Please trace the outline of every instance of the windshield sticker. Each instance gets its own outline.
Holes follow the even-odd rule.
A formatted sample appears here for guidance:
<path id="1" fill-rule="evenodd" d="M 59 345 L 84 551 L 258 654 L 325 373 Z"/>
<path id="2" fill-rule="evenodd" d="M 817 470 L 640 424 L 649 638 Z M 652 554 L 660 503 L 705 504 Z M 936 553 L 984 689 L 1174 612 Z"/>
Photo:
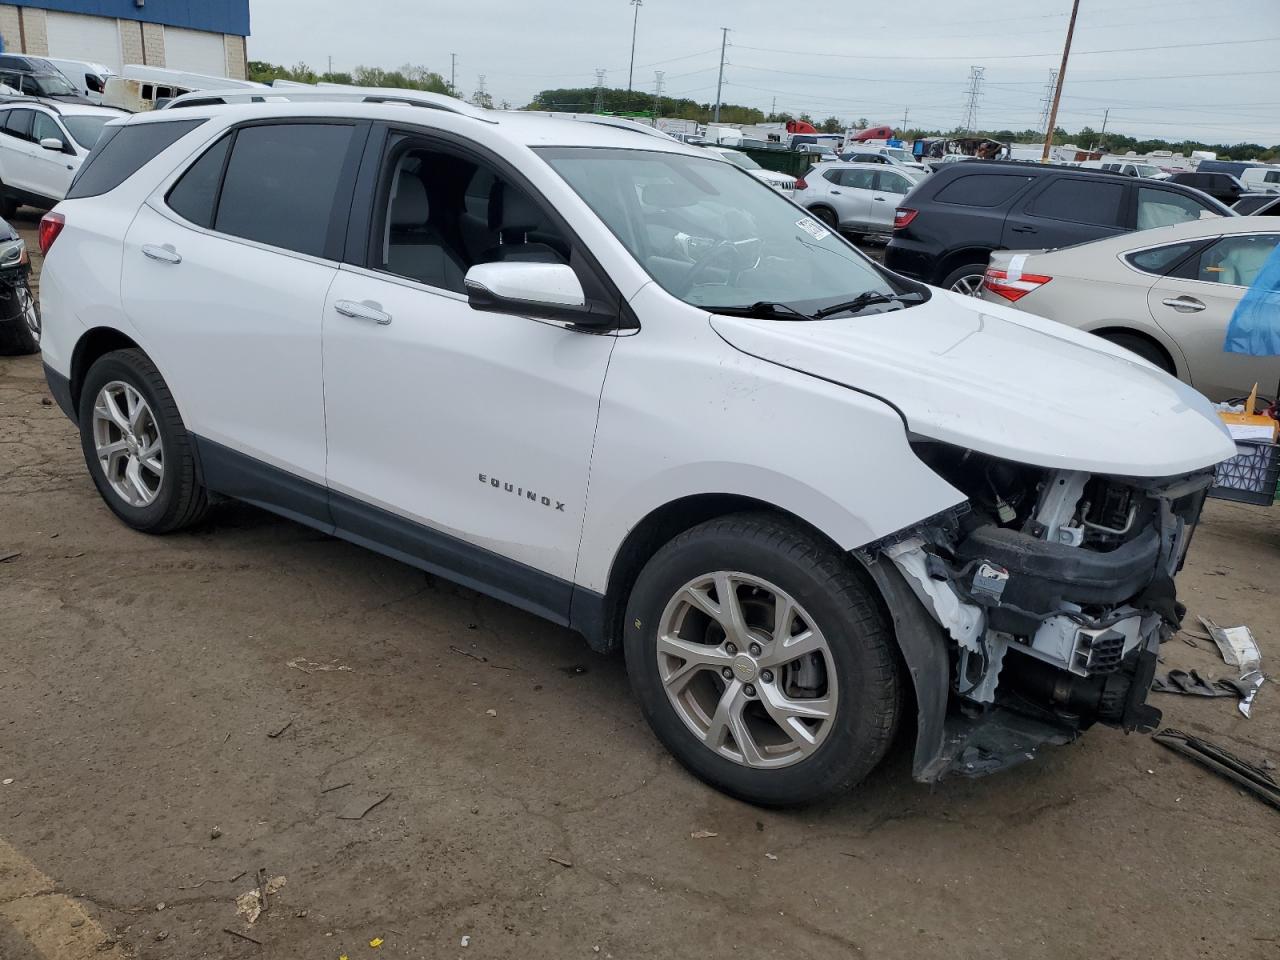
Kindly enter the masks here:
<path id="1" fill-rule="evenodd" d="M 816 240 L 822 240 L 830 235 L 830 231 L 812 218 L 806 217 L 796 221 L 796 225 L 809 234 Z"/>

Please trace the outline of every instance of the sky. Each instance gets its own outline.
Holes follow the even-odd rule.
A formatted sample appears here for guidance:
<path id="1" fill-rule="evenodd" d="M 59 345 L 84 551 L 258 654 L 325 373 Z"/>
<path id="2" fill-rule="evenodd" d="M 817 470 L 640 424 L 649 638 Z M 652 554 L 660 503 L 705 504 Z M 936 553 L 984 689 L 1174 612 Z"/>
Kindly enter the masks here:
<path id="1" fill-rule="evenodd" d="M 975 128 L 1018 130 L 1043 127 L 1046 87 L 1061 58 L 1072 0 L 1026 0 L 1002 5 L 985 0 L 820 0 L 803 5 L 761 0 L 643 0 L 638 11 L 628 0 L 478 0 L 447 4 L 438 0 L 252 0 L 249 58 L 290 65 L 301 61 L 319 70 L 375 66 L 423 65 L 449 78 L 452 52 L 457 54 L 457 88 L 470 97 L 482 77 L 495 102 L 523 106 L 542 88 L 592 86 L 601 67 L 611 88 L 628 86 L 633 22 L 637 24 L 633 87 L 652 94 L 657 71 L 664 71 L 665 95 L 714 103 L 723 26 L 729 28 L 722 100 L 782 111 L 900 126 L 951 129 L 966 118 L 972 66 L 982 68 Z M 1101 128 L 1108 108 L 1107 129 L 1143 137 L 1280 144 L 1280 0 L 1082 0 L 1057 123 L 1073 133 L 1082 127 Z"/>

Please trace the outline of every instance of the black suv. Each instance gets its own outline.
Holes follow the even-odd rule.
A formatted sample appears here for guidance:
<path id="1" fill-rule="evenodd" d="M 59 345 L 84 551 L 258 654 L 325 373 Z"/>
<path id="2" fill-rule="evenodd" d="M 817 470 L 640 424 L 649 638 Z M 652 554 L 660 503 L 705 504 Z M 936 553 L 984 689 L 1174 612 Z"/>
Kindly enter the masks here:
<path id="1" fill-rule="evenodd" d="M 60 71 L 49 61 L 39 57 L 10 54 L 0 54 L 0 82 L 22 94 L 67 102 L 90 103 Z"/>
<path id="2" fill-rule="evenodd" d="M 1248 190 L 1236 176 L 1223 172 L 1178 172 L 1171 176 L 1167 182 L 1180 184 L 1197 189 L 1227 204 L 1234 204 Z"/>
<path id="3" fill-rule="evenodd" d="M 922 181 L 899 205 L 884 263 L 895 272 L 963 293 L 977 294 L 992 250 L 1057 248 L 1125 232 L 1199 219 L 1203 213 L 1232 216 L 1230 208 L 1196 190 L 1162 181 L 1080 168 L 1013 161 L 982 160 L 947 165 Z"/>

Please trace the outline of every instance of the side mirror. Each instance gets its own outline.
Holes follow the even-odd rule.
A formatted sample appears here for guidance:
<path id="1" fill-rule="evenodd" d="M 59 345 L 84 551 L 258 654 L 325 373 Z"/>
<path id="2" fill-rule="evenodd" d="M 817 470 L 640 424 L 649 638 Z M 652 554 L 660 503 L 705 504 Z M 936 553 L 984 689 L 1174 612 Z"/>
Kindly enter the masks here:
<path id="1" fill-rule="evenodd" d="M 606 318 L 590 312 L 579 278 L 567 264 L 510 261 L 480 264 L 471 267 L 465 275 L 464 282 L 470 306 L 477 310 L 530 317 L 554 319 L 585 325 L 600 326 L 614 323 L 616 318 Z"/>
<path id="2" fill-rule="evenodd" d="M 62 140 L 58 138 L 51 137 L 40 140 L 39 145 L 44 149 L 59 152 L 64 151 L 64 144 Z"/>

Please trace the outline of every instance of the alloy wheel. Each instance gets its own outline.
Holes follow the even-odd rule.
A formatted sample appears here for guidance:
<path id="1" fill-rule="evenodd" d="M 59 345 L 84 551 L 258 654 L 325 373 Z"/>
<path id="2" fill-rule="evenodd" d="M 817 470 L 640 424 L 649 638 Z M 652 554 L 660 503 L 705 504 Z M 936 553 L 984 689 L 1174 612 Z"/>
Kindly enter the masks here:
<path id="1" fill-rule="evenodd" d="M 961 277 L 953 283 L 950 289 L 963 295 L 977 297 L 981 293 L 984 275 L 980 274 L 972 274 Z"/>
<path id="2" fill-rule="evenodd" d="M 34 342 L 38 346 L 40 342 L 41 330 L 41 321 L 37 305 L 29 287 L 24 284 L 17 288 L 16 294 L 21 314 Z"/>
<path id="3" fill-rule="evenodd" d="M 118 380 L 107 383 L 99 392 L 93 407 L 93 441 L 98 462 L 111 489 L 127 504 L 134 507 L 146 507 L 153 503 L 160 493 L 163 477 L 163 448 L 154 413 L 139 391 L 130 384 Z"/>
<path id="4" fill-rule="evenodd" d="M 660 679 L 673 708 L 692 732 L 714 753 L 750 768 L 771 769 L 788 766 L 809 757 L 831 732 L 836 714 L 838 693 L 835 668 L 828 642 L 810 615 L 788 594 L 768 581 L 742 572 L 716 571 L 687 582 L 668 602 L 659 625 L 656 649 Z"/>

